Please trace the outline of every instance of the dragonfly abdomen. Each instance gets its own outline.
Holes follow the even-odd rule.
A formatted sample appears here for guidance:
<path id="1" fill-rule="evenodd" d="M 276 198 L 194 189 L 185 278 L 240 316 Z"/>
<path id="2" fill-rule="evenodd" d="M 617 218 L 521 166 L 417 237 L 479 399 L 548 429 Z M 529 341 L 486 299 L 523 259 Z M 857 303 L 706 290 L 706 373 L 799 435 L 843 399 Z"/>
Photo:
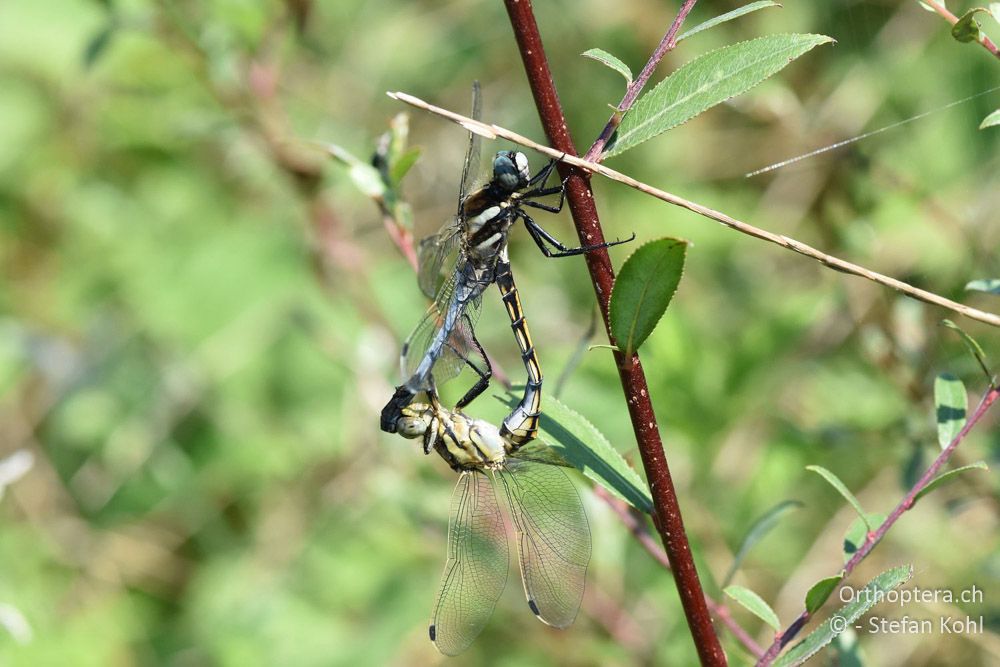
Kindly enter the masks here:
<path id="1" fill-rule="evenodd" d="M 528 377 L 525 384 L 525 391 L 519 404 L 502 422 L 500 435 L 509 441 L 513 451 L 537 437 L 541 400 L 541 390 L 543 379 L 539 361 L 533 345 L 509 263 L 504 256 L 498 264 L 495 279 L 511 323 L 511 328 L 514 333 Z"/>

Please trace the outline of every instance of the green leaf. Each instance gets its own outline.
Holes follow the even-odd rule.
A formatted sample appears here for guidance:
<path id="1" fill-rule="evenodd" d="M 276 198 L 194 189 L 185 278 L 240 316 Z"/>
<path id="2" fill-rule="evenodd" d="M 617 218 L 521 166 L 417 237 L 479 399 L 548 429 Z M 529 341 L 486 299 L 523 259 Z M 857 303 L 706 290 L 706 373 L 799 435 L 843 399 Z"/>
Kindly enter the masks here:
<path id="1" fill-rule="evenodd" d="M 967 417 L 967 393 L 962 381 L 950 373 L 944 373 L 937 376 L 934 385 L 934 394 L 939 446 L 944 450 L 959 433 L 965 425 Z"/>
<path id="2" fill-rule="evenodd" d="M 359 190 L 367 196 L 377 200 L 383 199 L 387 192 L 387 188 L 378 170 L 369 164 L 360 160 L 345 149 L 335 144 L 326 144 L 325 148 L 334 158 L 348 167 L 349 176 Z"/>
<path id="3" fill-rule="evenodd" d="M 872 529 L 871 525 L 867 523 L 865 512 L 857 499 L 836 475 L 822 466 L 814 465 L 810 465 L 805 468 L 820 475 L 838 491 L 852 506 L 865 523 L 870 532 Z"/>
<path id="4" fill-rule="evenodd" d="M 726 100 L 748 90 L 779 71 L 795 59 L 818 45 L 834 41 L 829 36 L 809 34 L 783 34 L 768 36 L 727 46 L 703 55 L 681 67 L 641 98 L 623 120 L 605 151 L 606 156 L 616 155 L 636 146 Z"/>
<path id="5" fill-rule="evenodd" d="M 994 380 L 993 374 L 986 362 L 985 358 L 985 354 L 978 342 L 951 320 L 946 319 L 941 321 L 943 325 L 956 331 L 960 336 L 966 347 L 976 360 L 984 374 L 990 386 L 993 386 Z"/>
<path id="6" fill-rule="evenodd" d="M 751 590 L 741 586 L 731 585 L 724 589 L 725 593 L 778 632 L 781 628 L 779 619 L 775 613 L 767 603 L 757 594 Z"/>
<path id="7" fill-rule="evenodd" d="M 573 468 L 576 467 L 567 461 L 558 453 L 556 449 L 539 439 L 535 439 L 519 448 L 512 456 L 519 459 L 538 462 L 562 467 Z"/>
<path id="8" fill-rule="evenodd" d="M 646 340 L 661 318 L 675 293 L 683 272 L 687 241 L 669 238 L 663 238 L 645 244 L 637 249 L 624 263 L 614 284 L 610 301 L 610 326 L 618 346 L 628 358 Z"/>
<path id="9" fill-rule="evenodd" d="M 968 291 L 981 291 L 996 295 L 1000 295 L 1000 279 L 982 279 L 968 282 L 964 288 Z M 1000 110 L 990 115 L 997 115 L 997 124 L 1000 124 Z"/>
<path id="10" fill-rule="evenodd" d="M 405 151 L 397 157 L 390 167 L 390 177 L 394 185 L 398 185 L 418 159 L 421 153 L 421 148 L 415 146 Z"/>
<path id="11" fill-rule="evenodd" d="M 834 664 L 838 667 L 865 667 L 865 660 L 864 655 L 861 651 L 858 633 L 853 626 L 836 635 L 831 644 L 831 648 L 835 651 Z"/>
<path id="12" fill-rule="evenodd" d="M 714 27 L 725 22 L 730 21 L 746 14 L 769 7 L 782 7 L 779 3 L 772 0 L 760 0 L 749 4 L 708 20 L 683 33 L 683 34 L 675 40 L 677 44 L 686 39 L 696 34 Z"/>
<path id="13" fill-rule="evenodd" d="M 873 532 L 872 526 L 876 527 L 882 524 L 886 519 L 888 515 L 881 513 L 872 513 L 858 518 L 853 521 L 846 532 L 843 544 L 843 550 L 845 562 L 849 560 L 866 542 L 869 533 Z"/>
<path id="14" fill-rule="evenodd" d="M 775 667 L 792 667 L 803 663 L 826 646 L 839 634 L 848 628 L 852 628 L 855 622 L 878 602 L 885 599 L 886 593 L 897 588 L 912 577 L 912 566 L 906 565 L 883 572 L 868 583 L 864 588 L 857 592 L 852 600 L 841 608 L 813 632 L 771 664 Z"/>
<path id="15" fill-rule="evenodd" d="M 955 480 L 959 474 L 974 469 L 979 469 L 988 471 L 989 469 L 986 463 L 982 461 L 977 462 L 943 473 L 932 480 L 922 489 L 918 492 L 914 498 L 914 504 L 932 491 Z"/>
<path id="16" fill-rule="evenodd" d="M 968 11 L 952 26 L 951 31 L 953 38 L 962 43 L 975 42 L 980 41 L 982 36 L 981 27 L 974 17 L 978 13 L 989 13 L 985 8 L 975 8 Z"/>
<path id="17" fill-rule="evenodd" d="M 745 535 L 722 584 L 723 588 L 729 584 L 748 552 L 770 532 L 777 524 L 782 516 L 791 510 L 801 508 L 803 503 L 793 500 L 787 500 L 776 505 L 755 521 Z"/>
<path id="18" fill-rule="evenodd" d="M 599 62 L 621 74 L 625 79 L 628 85 L 631 85 L 633 78 L 630 68 L 622 61 L 608 52 L 598 48 L 591 48 L 581 54 L 581 55 Z"/>
<path id="19" fill-rule="evenodd" d="M 997 110 L 987 115 L 981 123 L 978 129 L 983 129 L 1000 125 L 1000 109 Z"/>
<path id="20" fill-rule="evenodd" d="M 815 583 L 807 593 L 805 600 L 806 611 L 811 614 L 815 613 L 826 601 L 843 579 L 843 573 L 822 579 Z"/>
<path id="21" fill-rule="evenodd" d="M 407 149 L 409 134 L 409 117 L 407 113 L 402 112 L 395 115 L 390 122 L 390 129 L 380 141 L 388 142 L 385 152 L 385 157 L 389 165 L 395 165 Z"/>
<path id="22" fill-rule="evenodd" d="M 116 34 L 118 26 L 116 22 L 112 20 L 99 30 L 88 42 L 84 50 L 82 58 L 84 67 L 89 70 L 106 51 Z"/>
<path id="23" fill-rule="evenodd" d="M 605 488 L 614 495 L 647 514 L 652 512 L 653 504 L 648 488 L 642 479 L 600 431 L 584 417 L 551 396 L 545 398 L 545 409 L 540 420 L 540 440 L 562 459 L 581 471 L 587 477 Z M 520 397 L 509 393 L 502 401 L 512 408 L 518 404 Z"/>

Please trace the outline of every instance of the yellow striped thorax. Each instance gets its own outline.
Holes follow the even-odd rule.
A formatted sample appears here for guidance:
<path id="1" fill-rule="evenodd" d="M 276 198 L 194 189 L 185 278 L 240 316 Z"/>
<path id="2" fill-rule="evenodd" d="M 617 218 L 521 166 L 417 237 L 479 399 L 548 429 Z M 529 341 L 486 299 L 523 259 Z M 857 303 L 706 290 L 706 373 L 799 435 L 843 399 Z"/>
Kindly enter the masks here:
<path id="1" fill-rule="evenodd" d="M 497 469 L 504 463 L 506 456 L 505 441 L 497 427 L 483 420 L 470 417 L 457 410 L 453 411 L 429 404 L 419 402 L 411 404 L 402 410 L 402 415 L 397 421 L 397 432 L 410 439 L 423 438 L 425 454 L 435 449 L 454 470 L 486 469 Z"/>

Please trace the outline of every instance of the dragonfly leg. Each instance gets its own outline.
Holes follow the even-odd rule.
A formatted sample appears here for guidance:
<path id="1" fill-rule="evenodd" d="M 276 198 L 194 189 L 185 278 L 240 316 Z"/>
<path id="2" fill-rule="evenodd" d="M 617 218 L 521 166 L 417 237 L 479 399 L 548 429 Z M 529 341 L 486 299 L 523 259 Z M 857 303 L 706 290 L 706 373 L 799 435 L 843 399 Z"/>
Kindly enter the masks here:
<path id="1" fill-rule="evenodd" d="M 551 173 L 555 168 L 558 160 L 552 158 L 547 164 L 528 181 L 528 186 L 531 187 L 541 184 L 543 186 Z"/>
<path id="2" fill-rule="evenodd" d="M 439 401 L 433 376 L 429 377 L 429 388 L 425 391 L 432 408 L 432 417 L 427 429 L 424 434 L 423 443 L 424 454 L 429 454 L 438 442 L 439 438 L 439 432 L 441 428 L 441 419 L 442 409 Z"/>
<path id="3" fill-rule="evenodd" d="M 524 205 L 540 209 L 552 213 L 557 213 L 561 212 L 564 203 L 566 190 L 565 191 L 566 179 L 557 187 L 526 193 L 522 200 Z M 534 198 L 556 194 L 560 194 L 559 203 L 553 206 L 534 201 Z"/>
<path id="4" fill-rule="evenodd" d="M 578 255 L 598 249 L 611 247 L 632 241 L 635 237 L 634 233 L 627 239 L 576 247 L 569 247 L 565 245 L 546 231 L 529 216 L 522 212 L 520 216 L 535 243 L 546 257 L 562 257 Z M 545 243 L 552 245 L 557 250 L 551 250 Z"/>
<path id="5" fill-rule="evenodd" d="M 475 385 L 469 389 L 461 399 L 457 402 L 455 407 L 460 410 L 466 406 L 486 390 L 492 376 L 492 367 L 488 358 L 481 344 L 472 332 L 471 325 L 468 329 L 472 342 L 486 366 L 485 370 L 478 367 L 469 359 L 456 351 L 456 353 L 473 371 L 479 375 L 479 378 Z"/>

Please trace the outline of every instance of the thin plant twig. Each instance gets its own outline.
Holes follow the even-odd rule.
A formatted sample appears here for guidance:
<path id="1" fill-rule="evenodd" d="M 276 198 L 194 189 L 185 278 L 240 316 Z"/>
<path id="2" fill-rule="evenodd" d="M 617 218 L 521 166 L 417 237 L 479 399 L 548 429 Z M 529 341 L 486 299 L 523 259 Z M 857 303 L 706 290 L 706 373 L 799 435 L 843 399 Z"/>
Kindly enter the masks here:
<path id="1" fill-rule="evenodd" d="M 681 26 L 695 4 L 698 0 L 685 0 L 685 1 L 667 32 L 639 75 L 628 87 L 622 100 L 598 137 L 585 154 L 584 159 L 591 161 L 597 161 L 605 146 L 621 122 L 622 118 L 631 108 L 638 98 L 641 91 L 648 81 L 656 67 L 665 55 L 676 47 L 676 38 Z"/>
<path id="2" fill-rule="evenodd" d="M 707 606 L 684 527 L 679 504 L 665 455 L 641 362 L 637 354 L 627 358 L 619 350 L 614 355 L 646 476 L 649 481 L 654 507 L 654 521 L 673 566 L 671 570 L 696 650 L 703 665 L 725 665 L 726 661 Z M 505 0 L 505 5 L 543 127 L 550 143 L 564 153 L 576 153 L 557 94 L 542 42 L 529 0 Z M 601 244 L 604 239 L 589 180 L 581 171 L 559 164 L 559 173 L 566 181 L 567 201 L 581 244 Z M 586 253 L 585 259 L 611 345 L 615 344 L 609 325 L 609 300 L 615 275 L 606 248 Z"/>
<path id="3" fill-rule="evenodd" d="M 754 226 L 723 213 L 652 186 L 600 164 L 588 161 L 538 143 L 517 133 L 498 126 L 479 122 L 433 105 L 406 93 L 394 92 L 387 95 L 413 106 L 449 119 L 470 130 L 492 139 L 501 138 L 534 150 L 590 172 L 598 174 L 668 203 L 688 210 L 715 221 L 743 234 L 766 241 L 813 259 L 834 270 L 863 278 L 900 292 L 912 298 L 941 307 L 992 326 L 1000 327 L 1000 316 L 973 308 L 864 267 L 825 253 L 807 244 L 785 235 L 777 234 Z"/>
<path id="4" fill-rule="evenodd" d="M 843 578 L 846 579 L 863 559 L 868 555 L 906 511 L 912 509 L 918 495 L 935 477 L 976 424 L 980 421 L 1000 395 L 1000 386 L 991 386 L 981 400 L 978 406 L 964 426 L 912 487 L 880 526 L 867 534 L 865 541 L 843 568 Z M 803 611 L 789 626 L 784 632 L 778 634 L 766 652 L 757 663 L 757 667 L 764 667 L 771 664 L 781 651 L 801 630 L 811 617 L 809 611 Z"/>
<path id="5" fill-rule="evenodd" d="M 923 0 L 924 4 L 932 9 L 946 20 L 953 26 L 958 22 L 959 18 L 951 12 L 942 4 L 933 0 Z M 1000 49 L 984 32 L 980 32 L 980 38 L 978 41 L 986 50 L 996 57 L 1000 59 Z"/>

